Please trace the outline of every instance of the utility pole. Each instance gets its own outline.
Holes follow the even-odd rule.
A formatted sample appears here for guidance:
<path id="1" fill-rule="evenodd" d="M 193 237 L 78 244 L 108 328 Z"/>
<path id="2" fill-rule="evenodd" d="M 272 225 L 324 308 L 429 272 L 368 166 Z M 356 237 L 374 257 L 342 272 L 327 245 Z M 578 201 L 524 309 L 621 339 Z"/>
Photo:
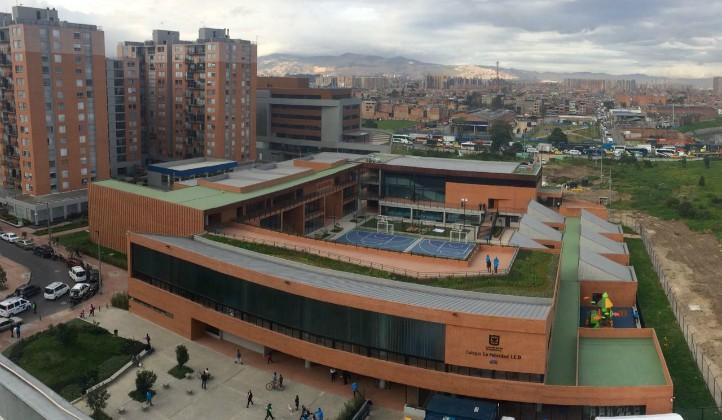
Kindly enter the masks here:
<path id="1" fill-rule="evenodd" d="M 613 201 L 612 194 L 612 168 L 610 168 L 609 183 L 609 191 L 608 196 L 609 194 L 609 203 L 608 207 L 611 208 L 611 205 Z"/>
<path id="2" fill-rule="evenodd" d="M 48 243 L 51 247 L 52 245 L 51 220 L 51 213 L 50 209 L 49 202 L 46 202 L 47 212 L 47 219 L 48 239 Z"/>

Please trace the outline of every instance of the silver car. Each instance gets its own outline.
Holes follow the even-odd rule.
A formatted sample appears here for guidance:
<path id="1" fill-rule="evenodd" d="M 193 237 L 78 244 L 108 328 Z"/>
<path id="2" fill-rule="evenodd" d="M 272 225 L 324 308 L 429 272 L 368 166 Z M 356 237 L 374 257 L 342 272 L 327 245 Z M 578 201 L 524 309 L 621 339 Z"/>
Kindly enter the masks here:
<path id="1" fill-rule="evenodd" d="M 16 317 L 4 318 L 6 317 L 0 317 L 0 332 L 5 331 L 14 327 L 17 325 L 23 324 L 21 323 L 23 322 L 22 318 Z"/>

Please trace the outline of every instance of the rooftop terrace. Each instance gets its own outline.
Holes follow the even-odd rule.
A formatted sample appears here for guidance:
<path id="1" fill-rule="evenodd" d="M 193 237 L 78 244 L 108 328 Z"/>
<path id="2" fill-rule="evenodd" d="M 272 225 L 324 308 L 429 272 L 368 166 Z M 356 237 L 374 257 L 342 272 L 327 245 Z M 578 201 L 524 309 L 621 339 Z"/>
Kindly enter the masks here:
<path id="1" fill-rule="evenodd" d="M 586 386 L 631 386 L 662 385 L 666 384 L 663 368 L 652 338 L 647 337 L 633 338 L 603 338 L 579 337 L 579 385 Z"/>

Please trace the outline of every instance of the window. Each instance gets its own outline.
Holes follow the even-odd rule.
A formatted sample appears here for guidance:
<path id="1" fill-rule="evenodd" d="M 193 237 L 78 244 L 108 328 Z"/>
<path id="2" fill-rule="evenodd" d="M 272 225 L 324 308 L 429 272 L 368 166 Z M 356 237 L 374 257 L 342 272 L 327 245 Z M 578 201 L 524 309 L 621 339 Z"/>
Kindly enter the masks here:
<path id="1" fill-rule="evenodd" d="M 86 137 L 85 135 L 81 135 L 80 137 L 79 135 L 79 143 L 83 144 L 84 143 L 86 142 Z"/>
<path id="2" fill-rule="evenodd" d="M 84 103 L 82 102 L 78 102 L 77 104 L 77 108 L 79 111 L 84 110 Z"/>
<path id="3" fill-rule="evenodd" d="M 62 134 L 66 133 L 66 126 L 62 125 L 58 127 L 58 131 L 61 135 Z"/>
<path id="4" fill-rule="evenodd" d="M 69 183 L 67 181 L 63 181 L 65 182 L 62 182 L 62 189 L 66 190 L 69 189 Z"/>
<path id="5" fill-rule="evenodd" d="M 83 80 L 79 79 L 77 79 L 76 82 L 76 87 L 83 87 Z"/>
<path id="6" fill-rule="evenodd" d="M 23 73 L 24 71 L 24 66 L 20 65 L 16 65 L 15 68 L 15 73 Z"/>
<path id="7" fill-rule="evenodd" d="M 24 55 L 20 53 L 15 53 L 14 55 L 14 59 L 16 62 L 23 61 Z"/>
<path id="8" fill-rule="evenodd" d="M 52 34 L 54 39 L 55 38 L 59 38 L 60 36 L 60 31 L 57 29 L 53 29 Z"/>
<path id="9" fill-rule="evenodd" d="M 85 176 L 86 174 L 87 176 L 88 172 L 87 168 L 81 168 L 81 175 Z"/>
<path id="10" fill-rule="evenodd" d="M 61 148 L 60 151 L 60 156 L 63 157 L 67 157 L 68 153 L 68 152 L 67 148 Z"/>
<path id="11" fill-rule="evenodd" d="M 62 176 L 62 178 L 68 178 L 69 176 L 69 171 L 67 170 L 62 170 L 61 174 Z"/>
<path id="12" fill-rule="evenodd" d="M 58 121 L 60 122 L 64 122 L 65 120 L 65 115 L 63 114 L 59 114 L 58 117 Z"/>

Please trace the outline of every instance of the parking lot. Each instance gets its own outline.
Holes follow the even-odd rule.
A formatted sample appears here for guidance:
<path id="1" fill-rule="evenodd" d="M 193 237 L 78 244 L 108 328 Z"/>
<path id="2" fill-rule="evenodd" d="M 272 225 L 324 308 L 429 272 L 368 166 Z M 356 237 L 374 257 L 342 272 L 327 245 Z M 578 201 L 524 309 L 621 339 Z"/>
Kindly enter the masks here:
<path id="1" fill-rule="evenodd" d="M 0 241 L 0 255 L 12 260 L 26 267 L 31 273 L 31 279 L 30 283 L 42 288 L 54 281 L 60 281 L 65 283 L 72 287 L 73 283 L 68 276 L 68 271 L 65 262 L 47 259 L 34 255 L 32 250 L 24 250 L 13 244 L 5 241 Z M 28 300 L 37 303 L 37 315 L 31 311 L 27 311 L 19 315 L 25 324 L 61 311 L 70 307 L 70 302 L 67 294 L 55 301 L 50 301 L 43 299 L 42 292 Z M 15 290 L 7 290 L 0 293 L 0 297 L 4 297 L 12 293 Z"/>

